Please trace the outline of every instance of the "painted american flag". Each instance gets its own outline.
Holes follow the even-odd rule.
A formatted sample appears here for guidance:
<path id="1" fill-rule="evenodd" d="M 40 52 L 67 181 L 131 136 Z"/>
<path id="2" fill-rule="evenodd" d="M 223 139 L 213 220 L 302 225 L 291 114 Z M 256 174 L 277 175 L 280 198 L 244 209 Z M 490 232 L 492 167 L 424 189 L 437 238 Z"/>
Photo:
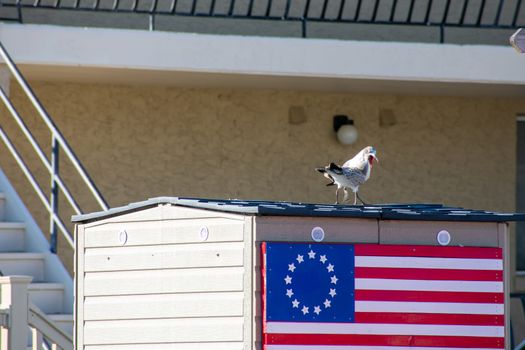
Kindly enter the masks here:
<path id="1" fill-rule="evenodd" d="M 355 244 L 321 244 L 264 242 L 262 246 L 263 258 L 262 268 L 263 344 L 265 350 L 358 350 L 399 350 L 408 348 L 421 350 L 474 349 L 505 349 L 503 266 L 502 249 L 496 248 Z"/>

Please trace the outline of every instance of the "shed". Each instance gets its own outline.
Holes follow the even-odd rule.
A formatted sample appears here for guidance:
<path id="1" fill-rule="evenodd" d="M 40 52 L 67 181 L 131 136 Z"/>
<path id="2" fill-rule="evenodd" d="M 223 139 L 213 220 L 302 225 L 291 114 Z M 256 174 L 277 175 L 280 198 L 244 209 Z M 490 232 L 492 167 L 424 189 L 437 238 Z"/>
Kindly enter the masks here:
<path id="1" fill-rule="evenodd" d="M 389 248 L 387 255 L 399 260 L 407 254 L 418 258 L 416 265 L 444 252 L 455 261 L 473 258 L 465 268 L 468 276 L 462 285 L 476 282 L 480 273 L 491 287 L 478 302 L 480 308 L 489 307 L 488 316 L 476 311 L 465 322 L 465 312 L 455 306 L 453 327 L 431 326 L 442 331 L 441 338 L 456 338 L 460 341 L 447 347 L 474 347 L 465 340 L 474 339 L 487 345 L 475 347 L 509 348 L 509 221 L 525 220 L 525 214 L 509 214 L 449 207 L 431 204 L 405 204 L 354 206 L 277 202 L 159 197 L 102 212 L 72 217 L 76 225 L 75 290 L 75 348 L 89 350 L 117 349 L 122 350 L 207 349 L 214 350 L 261 349 L 264 344 L 274 344 L 274 349 L 297 349 L 301 347 L 278 347 L 279 334 L 271 334 L 272 327 L 283 322 L 268 323 L 271 317 L 266 293 L 271 293 L 271 269 L 266 269 L 264 257 L 268 248 L 306 244 L 312 255 L 318 250 L 350 244 L 352 251 Z M 424 305 L 442 297 L 439 285 L 458 278 L 452 268 L 440 267 L 440 273 L 433 279 L 437 289 L 422 292 L 409 288 Z M 437 346 L 441 343 L 429 343 L 421 334 L 392 340 L 392 330 L 379 330 L 388 345 L 402 345 Z M 496 264 L 487 271 L 471 274 L 482 257 Z M 396 279 L 413 270 L 394 266 L 389 271 Z M 421 314 L 415 311 L 413 319 L 408 321 L 410 329 L 420 333 L 417 317 Z M 470 295 L 468 290 L 459 290 L 449 294 L 460 299 Z M 478 322 L 485 317 L 490 317 L 491 328 L 483 328 Z M 310 316 L 319 316 L 321 309 L 312 305 Z M 483 334 L 470 337 L 473 328 L 478 326 Z M 352 339 L 358 339 L 360 330 L 352 328 Z M 314 333 L 323 332 L 319 323 L 311 323 L 316 329 Z M 338 337 L 333 337 L 333 344 L 346 344 Z M 446 309 L 450 303 L 442 303 L 439 308 Z M 385 320 L 368 321 L 381 325 Z M 298 345 L 309 337 L 301 336 Z M 386 291 L 390 298 L 397 293 Z M 393 312 L 396 318 L 404 312 Z"/>

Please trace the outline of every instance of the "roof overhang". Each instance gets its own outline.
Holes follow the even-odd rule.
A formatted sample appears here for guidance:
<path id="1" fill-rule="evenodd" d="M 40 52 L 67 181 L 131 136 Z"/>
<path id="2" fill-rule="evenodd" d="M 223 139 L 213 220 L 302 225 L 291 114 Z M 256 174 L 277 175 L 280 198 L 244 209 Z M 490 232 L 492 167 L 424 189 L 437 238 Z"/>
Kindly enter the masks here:
<path id="1" fill-rule="evenodd" d="M 0 28 L 0 40 L 29 79 L 125 84 L 155 84 L 194 87 L 231 87 L 310 90 L 453 95 L 483 95 L 517 97 L 525 97 L 525 55 L 520 55 L 510 46 L 466 45 L 359 41 L 195 34 L 137 30 L 69 27 L 44 25 L 11 24 L 1 23 Z"/>

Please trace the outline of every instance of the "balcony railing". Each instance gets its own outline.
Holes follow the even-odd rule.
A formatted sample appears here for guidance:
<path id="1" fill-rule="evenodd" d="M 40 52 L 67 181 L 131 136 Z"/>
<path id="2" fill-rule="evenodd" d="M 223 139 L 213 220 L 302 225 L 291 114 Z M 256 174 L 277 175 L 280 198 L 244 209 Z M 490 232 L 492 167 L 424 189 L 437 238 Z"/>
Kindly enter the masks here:
<path id="1" fill-rule="evenodd" d="M 315 22 L 373 24 L 391 25 L 427 26 L 440 28 L 442 42 L 445 27 L 489 28 L 512 29 L 525 24 L 525 7 L 522 0 L 0 0 L 0 8 L 11 9 L 11 19 L 24 23 L 23 10 L 28 8 L 39 9 L 54 9 L 58 10 L 145 14 L 149 16 L 150 30 L 154 30 L 157 16 L 181 16 L 227 18 L 298 22 L 302 23 L 302 37 L 308 37 L 308 24 Z"/>

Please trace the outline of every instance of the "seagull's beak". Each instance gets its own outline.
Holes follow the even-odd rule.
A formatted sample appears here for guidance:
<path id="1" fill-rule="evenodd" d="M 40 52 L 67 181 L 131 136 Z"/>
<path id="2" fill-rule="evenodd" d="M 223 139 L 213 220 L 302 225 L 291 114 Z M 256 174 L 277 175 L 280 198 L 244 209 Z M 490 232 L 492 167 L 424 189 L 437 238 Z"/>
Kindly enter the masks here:
<path id="1" fill-rule="evenodd" d="M 370 165 L 374 165 L 373 164 L 374 159 L 375 161 L 379 162 L 379 161 L 375 153 L 376 152 L 370 152 L 368 158 L 368 162 Z"/>

